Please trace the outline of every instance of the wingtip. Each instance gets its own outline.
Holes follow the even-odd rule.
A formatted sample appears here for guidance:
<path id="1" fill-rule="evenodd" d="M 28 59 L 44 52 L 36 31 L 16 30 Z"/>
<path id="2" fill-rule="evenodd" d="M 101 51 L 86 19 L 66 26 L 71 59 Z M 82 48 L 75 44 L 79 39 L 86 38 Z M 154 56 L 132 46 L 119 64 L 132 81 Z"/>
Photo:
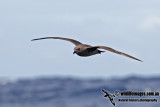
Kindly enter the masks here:
<path id="1" fill-rule="evenodd" d="M 138 59 L 137 58 L 138 61 L 143 62 L 142 60 Z"/>
<path id="2" fill-rule="evenodd" d="M 46 37 L 42 38 L 32 39 L 31 41 L 39 40 L 44 39 L 50 39 L 52 37 Z"/>
<path id="3" fill-rule="evenodd" d="M 30 41 L 41 40 L 39 38 L 37 39 L 33 39 Z"/>

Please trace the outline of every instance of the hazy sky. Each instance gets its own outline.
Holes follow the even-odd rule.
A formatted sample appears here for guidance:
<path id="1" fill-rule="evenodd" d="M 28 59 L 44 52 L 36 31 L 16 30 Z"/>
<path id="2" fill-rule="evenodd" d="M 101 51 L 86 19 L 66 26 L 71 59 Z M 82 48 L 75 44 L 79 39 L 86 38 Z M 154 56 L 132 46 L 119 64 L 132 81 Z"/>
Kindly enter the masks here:
<path id="1" fill-rule="evenodd" d="M 3 77 L 16 78 L 46 76 L 67 76 L 90 77 L 112 77 L 116 76 L 139 75 L 151 76 L 152 75 L 160 75 L 160 4 L 160 0 L 4 0 L 0 0 L 0 74 L 0 78 Z M 76 39 L 83 43 L 93 45 L 105 45 L 134 56 L 144 61 L 143 63 L 109 52 L 106 52 L 101 55 L 98 55 L 85 58 L 72 54 L 73 52 L 74 45 L 68 42 L 57 40 L 46 40 L 30 42 L 31 39 L 47 36 L 57 36 Z"/>

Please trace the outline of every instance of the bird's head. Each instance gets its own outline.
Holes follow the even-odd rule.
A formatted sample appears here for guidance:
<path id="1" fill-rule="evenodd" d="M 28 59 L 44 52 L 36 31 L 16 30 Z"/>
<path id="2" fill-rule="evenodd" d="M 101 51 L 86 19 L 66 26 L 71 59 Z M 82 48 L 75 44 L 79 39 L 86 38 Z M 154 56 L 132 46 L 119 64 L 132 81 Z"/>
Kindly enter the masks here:
<path id="1" fill-rule="evenodd" d="M 80 46 L 76 46 L 74 49 L 74 50 L 73 54 L 77 53 L 76 54 L 81 52 L 81 47 Z"/>

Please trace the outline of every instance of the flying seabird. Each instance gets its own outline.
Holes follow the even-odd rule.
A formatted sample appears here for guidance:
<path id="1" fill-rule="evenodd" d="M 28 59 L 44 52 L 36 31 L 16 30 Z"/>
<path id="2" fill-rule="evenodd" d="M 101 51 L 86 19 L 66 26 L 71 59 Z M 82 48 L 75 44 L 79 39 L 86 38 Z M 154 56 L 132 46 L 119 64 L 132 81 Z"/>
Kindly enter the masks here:
<path id="1" fill-rule="evenodd" d="M 143 62 L 141 60 L 127 54 L 116 50 L 106 46 L 92 46 L 84 44 L 83 44 L 80 42 L 76 40 L 67 38 L 57 37 L 45 37 L 43 38 L 39 38 L 30 40 L 32 41 L 44 39 L 59 39 L 68 41 L 74 44 L 75 45 L 76 45 L 74 49 L 73 55 L 74 53 L 75 55 L 75 53 L 80 56 L 85 57 L 97 54 L 101 54 L 102 52 L 106 52 L 104 51 L 98 50 L 101 49 L 108 50 L 108 51 L 116 53 L 127 57 L 131 58 L 135 60 Z"/>

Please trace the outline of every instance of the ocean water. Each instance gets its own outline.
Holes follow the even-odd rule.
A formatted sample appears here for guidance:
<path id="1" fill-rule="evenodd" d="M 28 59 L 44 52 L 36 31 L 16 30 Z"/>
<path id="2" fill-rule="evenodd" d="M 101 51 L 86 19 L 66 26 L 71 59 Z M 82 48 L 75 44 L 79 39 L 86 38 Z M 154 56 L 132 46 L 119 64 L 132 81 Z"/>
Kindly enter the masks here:
<path id="1" fill-rule="evenodd" d="M 145 78 L 139 77 L 129 77 L 121 79 L 87 79 L 65 78 L 57 78 L 52 77 L 54 78 L 46 78 L 30 79 L 20 80 L 0 79 L 0 107 L 114 107 L 111 103 L 108 98 L 104 98 L 104 94 L 101 90 L 101 89 L 105 89 L 108 93 L 113 94 L 114 94 L 116 90 L 120 92 L 126 91 L 143 92 L 160 92 L 160 77 Z M 129 107 L 160 107 L 160 97 L 158 96 L 119 96 L 121 95 L 114 97 L 114 101 L 115 101 L 117 107 Z M 157 102 L 121 102 L 117 100 L 121 99 L 132 99 L 157 99 Z"/>

